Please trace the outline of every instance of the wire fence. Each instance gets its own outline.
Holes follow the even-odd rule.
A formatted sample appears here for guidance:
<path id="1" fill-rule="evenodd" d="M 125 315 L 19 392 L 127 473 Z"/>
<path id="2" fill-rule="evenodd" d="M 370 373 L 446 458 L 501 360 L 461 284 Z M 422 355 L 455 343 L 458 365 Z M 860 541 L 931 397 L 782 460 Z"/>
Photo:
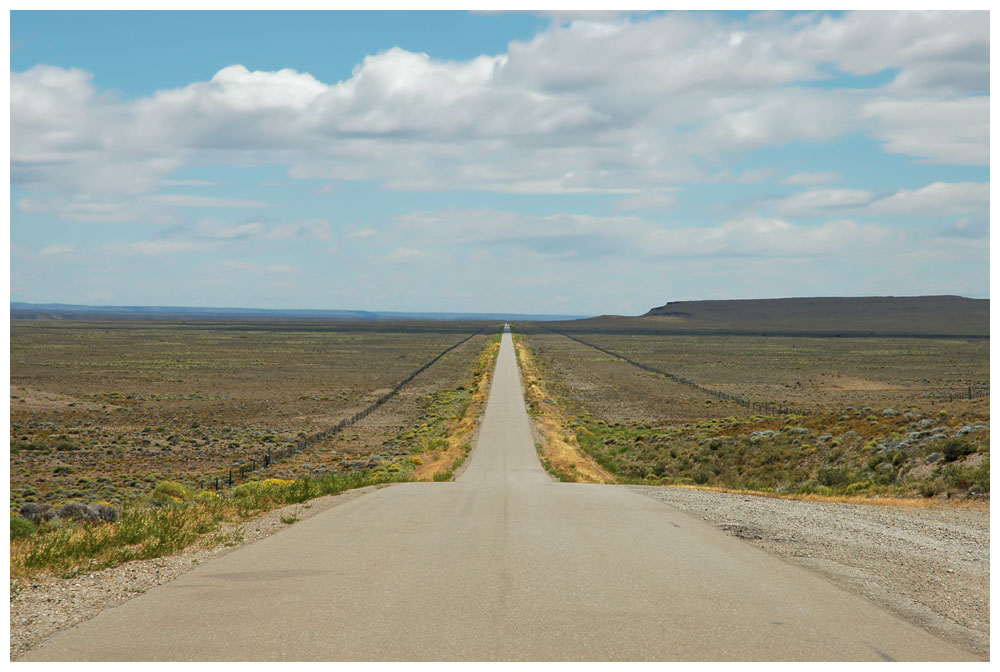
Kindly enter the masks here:
<path id="1" fill-rule="evenodd" d="M 990 396 L 990 387 L 970 386 L 963 389 L 938 390 L 937 396 L 941 398 L 946 398 L 950 401 L 961 400 L 971 400 Z"/>
<path id="2" fill-rule="evenodd" d="M 258 458 L 252 458 L 229 468 L 228 472 L 211 476 L 201 484 L 203 488 L 214 488 L 215 490 L 234 485 L 237 481 L 245 479 L 247 475 L 261 468 L 268 468 L 280 461 L 305 450 L 318 442 L 326 440 L 370 415 L 394 397 L 401 389 L 447 354 L 488 329 L 492 324 L 486 324 L 481 328 L 443 351 L 395 385 L 393 389 L 383 395 L 366 408 L 347 418 L 341 420 L 335 425 L 329 428 L 298 439 L 294 444 L 279 448 L 268 447 L 267 451 Z"/>
<path id="3" fill-rule="evenodd" d="M 540 327 L 621 360 L 645 371 L 663 376 L 673 381 L 692 388 L 704 394 L 734 403 L 748 409 L 752 413 L 776 416 L 788 414 L 807 415 L 807 411 L 778 403 L 749 400 L 739 395 L 712 389 L 680 376 L 633 360 L 621 354 L 601 347 L 539 323 Z"/>
<path id="4" fill-rule="evenodd" d="M 781 415 L 790 413 L 807 416 L 808 411 L 777 403 L 748 400 L 738 395 L 711 389 L 672 373 L 655 368 L 629 358 L 621 354 L 604 348 L 538 323 L 537 326 L 585 345 L 611 356 L 622 360 L 640 369 L 667 377 L 669 379 L 693 388 L 705 394 L 721 399 L 733 402 L 755 413 L 766 415 Z M 957 388 L 934 391 L 933 396 L 950 401 L 963 400 L 971 400 L 990 396 L 990 388 L 986 386 L 969 386 L 965 388 Z"/>

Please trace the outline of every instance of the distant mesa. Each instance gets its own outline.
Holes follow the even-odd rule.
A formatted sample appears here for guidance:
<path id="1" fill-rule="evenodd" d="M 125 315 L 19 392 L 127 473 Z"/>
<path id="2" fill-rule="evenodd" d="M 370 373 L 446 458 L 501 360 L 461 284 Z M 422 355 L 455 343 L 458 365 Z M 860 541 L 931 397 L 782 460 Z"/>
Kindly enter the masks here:
<path id="1" fill-rule="evenodd" d="M 989 335 L 989 300 L 944 295 L 908 297 L 818 297 L 732 300 L 672 301 L 650 310 L 639 319 L 668 323 L 675 328 L 768 331 L 806 331 L 871 333 Z"/>
<path id="2" fill-rule="evenodd" d="M 787 336 L 894 336 L 981 338 L 989 338 L 989 300 L 952 296 L 884 297 L 822 297 L 687 301 L 672 301 L 634 317 L 610 315 L 553 323 L 552 328 L 564 331 L 586 332 L 708 335 L 715 334 Z"/>

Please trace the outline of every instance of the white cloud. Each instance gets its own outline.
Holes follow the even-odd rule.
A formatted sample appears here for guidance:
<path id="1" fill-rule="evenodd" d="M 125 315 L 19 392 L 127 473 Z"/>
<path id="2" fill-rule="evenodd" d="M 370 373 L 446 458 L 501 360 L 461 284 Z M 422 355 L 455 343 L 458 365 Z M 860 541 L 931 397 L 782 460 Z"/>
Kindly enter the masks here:
<path id="1" fill-rule="evenodd" d="M 151 241 L 143 241 L 120 245 L 116 244 L 105 246 L 111 250 L 123 249 L 143 255 L 156 256 L 202 251 L 213 248 L 216 244 L 200 241 L 178 240 L 155 240 Z"/>
<path id="2" fill-rule="evenodd" d="M 915 190 L 904 189 L 888 195 L 860 189 L 817 188 L 769 202 L 773 211 L 785 216 L 809 216 L 846 212 L 876 215 L 908 215 L 925 217 L 988 211 L 989 201 L 989 183 L 947 183 L 937 182 Z"/>
<path id="3" fill-rule="evenodd" d="M 866 205 L 876 198 L 876 193 L 868 190 L 852 189 L 816 188 L 778 200 L 773 203 L 774 211 L 785 216 L 802 216 L 818 214 L 858 207 Z"/>
<path id="4" fill-rule="evenodd" d="M 211 181 L 201 180 L 163 180 L 162 184 L 165 186 L 185 186 L 206 187 L 217 186 L 219 183 Z"/>
<path id="5" fill-rule="evenodd" d="M 647 249 L 650 255 L 672 257 L 729 255 L 773 257 L 832 255 L 847 250 L 855 251 L 859 254 L 872 254 L 888 241 L 898 239 L 900 235 L 890 229 L 876 226 L 864 226 L 850 220 L 836 220 L 817 225 L 799 225 L 785 220 L 757 217 L 723 223 L 716 227 L 695 227 L 658 231 L 651 235 Z"/>
<path id="6" fill-rule="evenodd" d="M 79 194 L 137 194 L 154 192 L 181 166 L 209 155 L 216 162 L 283 163 L 295 178 L 370 179 L 396 189 L 483 189 L 516 193 L 633 193 L 711 177 L 705 166 L 736 152 L 800 141 L 825 141 L 848 132 L 867 131 L 883 142 L 886 150 L 941 163 L 987 164 L 988 97 L 975 95 L 988 91 L 988 13 L 859 12 L 835 16 L 767 16 L 741 21 L 713 14 L 689 13 L 576 21 L 509 44 L 506 53 L 450 62 L 396 48 L 365 57 L 345 81 L 324 84 L 309 73 L 286 69 L 266 73 L 231 64 L 207 80 L 127 102 L 96 90 L 89 72 L 45 66 L 11 74 L 11 184 L 40 190 Z M 859 76 L 899 68 L 895 81 L 875 92 L 798 86 L 828 78 L 830 66 Z M 237 200 L 197 201 L 194 196 L 162 195 L 174 207 L 261 207 Z"/>
<path id="7" fill-rule="evenodd" d="M 654 192 L 645 192 L 623 198 L 616 204 L 615 209 L 622 211 L 635 211 L 658 212 L 666 211 L 673 208 L 677 201 L 677 197 L 674 193 L 668 192 Z"/>
<path id="8" fill-rule="evenodd" d="M 277 225 L 270 230 L 268 237 L 273 240 L 306 239 L 312 239 L 322 241 L 331 241 L 330 223 L 323 219 L 316 219 L 295 221 Z"/>
<path id="9" fill-rule="evenodd" d="M 885 142 L 885 150 L 892 153 L 921 157 L 928 163 L 976 165 L 989 165 L 989 96 L 979 96 L 950 100 L 925 99 L 919 100 L 882 99 L 865 105 L 861 114 L 874 124 L 876 137 Z"/>
<path id="10" fill-rule="evenodd" d="M 666 226 L 635 217 L 597 217 L 565 213 L 546 217 L 528 216 L 499 211 L 447 211 L 414 213 L 396 218 L 389 231 L 394 239 L 406 243 L 418 241 L 438 245 L 463 245 L 474 251 L 514 249 L 503 254 L 534 254 L 547 260 L 576 259 L 590 263 L 596 258 L 639 260 L 659 259 L 664 257 L 743 256 L 779 257 L 829 255 L 853 248 L 875 254 L 884 243 L 898 240 L 899 234 L 887 227 L 860 224 L 849 219 L 836 219 L 816 225 L 805 225 L 779 218 L 749 217 L 711 226 Z"/>
<path id="11" fill-rule="evenodd" d="M 510 45 L 505 53 L 449 62 L 396 48 L 366 57 L 345 81 L 325 83 L 302 71 L 253 72 L 242 66 L 226 67 L 209 80 L 126 102 L 96 89 L 90 73 L 43 66 L 11 75 L 11 185 L 29 192 L 15 203 L 15 212 L 52 213 L 70 221 L 180 223 L 160 239 L 119 248 L 120 258 L 178 255 L 209 250 L 234 258 L 270 259 L 270 263 L 220 262 L 235 284 L 259 277 L 276 286 L 307 266 L 296 257 L 259 257 L 259 251 L 313 247 L 341 236 L 364 241 L 364 269 L 427 277 L 406 289 L 418 295 L 421 281 L 442 292 L 474 289 L 433 285 L 441 257 L 470 264 L 488 252 L 491 260 L 471 267 L 587 269 L 577 276 L 558 272 L 539 287 L 552 297 L 593 284 L 594 260 L 619 282 L 618 297 L 673 274 L 684 279 L 700 263 L 725 292 L 742 282 L 740 272 L 773 273 L 774 286 L 790 286 L 786 267 L 801 263 L 801 281 L 821 265 L 852 262 L 859 253 L 895 260 L 919 243 L 901 241 L 890 229 L 848 219 L 871 215 L 941 215 L 953 218 L 935 225 L 941 237 L 961 245 L 988 235 L 988 185 L 940 184 L 885 194 L 866 189 L 828 187 L 853 183 L 833 171 L 790 174 L 781 183 L 804 186 L 805 192 L 765 204 L 764 217 L 735 219 L 718 224 L 664 226 L 636 216 L 591 217 L 569 213 L 529 217 L 491 210 L 418 213 L 393 219 L 383 231 L 362 220 L 340 234 L 325 220 L 286 221 L 272 209 L 251 213 L 263 221 L 188 222 L 189 208 L 265 208 L 266 201 L 228 198 L 207 181 L 172 179 L 183 165 L 283 165 L 290 179 L 365 180 L 396 190 L 482 190 L 514 194 L 606 194 L 616 211 L 664 218 L 687 183 L 766 181 L 780 176 L 731 159 L 738 153 L 787 144 L 834 140 L 845 133 L 863 133 L 883 143 L 884 151 L 934 163 L 988 165 L 989 110 L 988 63 L 984 14 L 940 15 L 876 13 L 721 20 L 718 15 L 678 13 L 644 19 L 586 17 Z M 895 81 L 874 92 L 799 86 L 839 70 L 862 76 L 899 68 Z M 203 195 L 160 193 L 164 186 L 189 187 Z M 800 215 L 832 220 L 806 226 L 793 220 Z M 956 258 L 975 249 L 969 246 L 941 252 Z M 727 256 L 721 273 L 711 258 Z"/>
<path id="12" fill-rule="evenodd" d="M 935 12 L 913 11 L 864 11 L 848 13 L 840 17 L 826 17 L 792 37 L 803 56 L 835 62 L 844 71 L 858 75 L 874 74 L 889 68 L 903 68 L 890 88 L 906 93 L 933 89 L 953 94 L 985 92 L 989 90 L 989 13 L 984 11 L 951 11 Z"/>
<path id="13" fill-rule="evenodd" d="M 798 185 L 807 185 L 822 184 L 841 181 L 842 177 L 839 173 L 831 171 L 826 172 L 808 172 L 796 173 L 782 180 L 781 184 Z"/>
<path id="14" fill-rule="evenodd" d="M 60 219 L 85 222 L 121 222 L 144 221 L 149 223 L 162 224 L 171 222 L 175 219 L 169 214 L 147 202 L 126 197 L 120 200 L 96 200 L 86 195 L 68 196 L 47 196 L 43 195 L 19 199 L 14 206 L 18 212 L 52 214 L 56 214 Z"/>
<path id="15" fill-rule="evenodd" d="M 49 255 L 67 254 L 75 251 L 75 247 L 67 245 L 55 245 L 45 247 L 40 250 L 40 254 L 48 256 Z"/>
<path id="16" fill-rule="evenodd" d="M 178 194 L 158 194 L 146 197 L 151 201 L 177 207 L 202 207 L 225 208 L 256 208 L 271 207 L 273 204 L 245 199 L 234 199 Z"/>
<path id="17" fill-rule="evenodd" d="M 233 223 L 207 219 L 199 222 L 190 232 L 186 230 L 181 231 L 185 236 L 190 234 L 202 239 L 221 240 L 255 240 L 268 241 L 309 240 L 330 241 L 330 223 L 323 219 L 305 220 L 271 224 L 260 221 L 252 221 Z"/>
<path id="18" fill-rule="evenodd" d="M 395 249 L 383 258 L 384 262 L 390 264 L 421 262 L 427 261 L 431 258 L 431 254 L 427 251 L 418 249 L 400 247 Z"/>
<path id="19" fill-rule="evenodd" d="M 925 187 L 914 190 L 901 190 L 892 195 L 872 203 L 868 210 L 874 213 L 884 214 L 932 216 L 978 212 L 988 213 L 989 203 L 989 183 L 949 183 L 935 182 Z"/>

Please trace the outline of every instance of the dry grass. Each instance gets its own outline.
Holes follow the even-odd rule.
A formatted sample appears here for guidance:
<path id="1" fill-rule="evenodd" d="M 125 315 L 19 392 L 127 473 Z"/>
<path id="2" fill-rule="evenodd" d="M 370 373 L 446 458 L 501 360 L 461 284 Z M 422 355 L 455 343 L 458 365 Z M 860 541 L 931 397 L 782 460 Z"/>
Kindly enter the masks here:
<path id="1" fill-rule="evenodd" d="M 876 339 L 709 336 L 655 336 L 648 334 L 594 333 L 578 335 L 640 362 L 682 375 L 705 387 L 735 393 L 749 400 L 806 409 L 806 414 L 787 414 L 779 417 L 751 415 L 747 410 L 644 370 L 565 337 L 528 331 L 524 336 L 549 401 L 562 415 L 559 425 L 573 429 L 573 443 L 621 482 L 714 487 L 798 497 L 846 497 L 845 501 L 902 499 L 906 506 L 921 497 L 947 503 L 961 497 L 977 501 L 989 492 L 989 398 L 948 400 L 941 390 L 989 386 L 988 342 L 941 339 Z"/>
<path id="2" fill-rule="evenodd" d="M 292 323 L 248 322 L 13 322 L 11 329 L 10 506 L 15 511 L 24 503 L 107 502 L 117 507 L 147 497 L 159 481 L 170 480 L 201 488 L 213 485 L 215 475 L 227 476 L 229 467 L 261 461 L 270 448 L 276 453 L 295 444 L 299 438 L 330 427 L 371 404 L 405 376 L 483 325 L 466 323 L 356 322 Z M 490 337 L 482 333 L 443 357 L 376 412 L 339 434 L 274 464 L 266 474 L 289 479 L 331 471 L 345 471 L 394 461 L 400 456 L 386 454 L 410 449 L 400 436 L 421 422 L 426 398 L 464 385 Z"/>
<path id="3" fill-rule="evenodd" d="M 454 472 L 461 464 L 471 448 L 473 438 L 482 416 L 488 397 L 497 354 L 500 346 L 500 339 L 495 337 L 481 354 L 469 386 L 473 391 L 466 403 L 462 404 L 455 416 L 446 422 L 446 435 L 443 439 L 430 444 L 429 449 L 417 456 L 420 462 L 414 469 L 411 480 L 420 481 L 449 480 L 454 477 Z"/>
<path id="4" fill-rule="evenodd" d="M 614 483 L 616 478 L 580 450 L 575 432 L 571 428 L 566 416 L 548 393 L 533 356 L 520 337 L 515 337 L 514 341 L 527 403 L 541 437 L 540 456 L 546 468 L 562 480 L 595 483 Z"/>

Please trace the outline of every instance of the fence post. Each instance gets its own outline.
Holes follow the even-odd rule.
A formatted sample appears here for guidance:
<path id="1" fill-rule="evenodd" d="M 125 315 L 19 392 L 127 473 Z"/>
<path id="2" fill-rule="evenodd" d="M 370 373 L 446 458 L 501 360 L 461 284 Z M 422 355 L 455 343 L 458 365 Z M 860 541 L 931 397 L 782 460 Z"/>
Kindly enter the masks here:
<path id="1" fill-rule="evenodd" d="M 231 486 L 233 485 L 233 471 L 231 467 L 229 470 L 228 484 Z"/>

